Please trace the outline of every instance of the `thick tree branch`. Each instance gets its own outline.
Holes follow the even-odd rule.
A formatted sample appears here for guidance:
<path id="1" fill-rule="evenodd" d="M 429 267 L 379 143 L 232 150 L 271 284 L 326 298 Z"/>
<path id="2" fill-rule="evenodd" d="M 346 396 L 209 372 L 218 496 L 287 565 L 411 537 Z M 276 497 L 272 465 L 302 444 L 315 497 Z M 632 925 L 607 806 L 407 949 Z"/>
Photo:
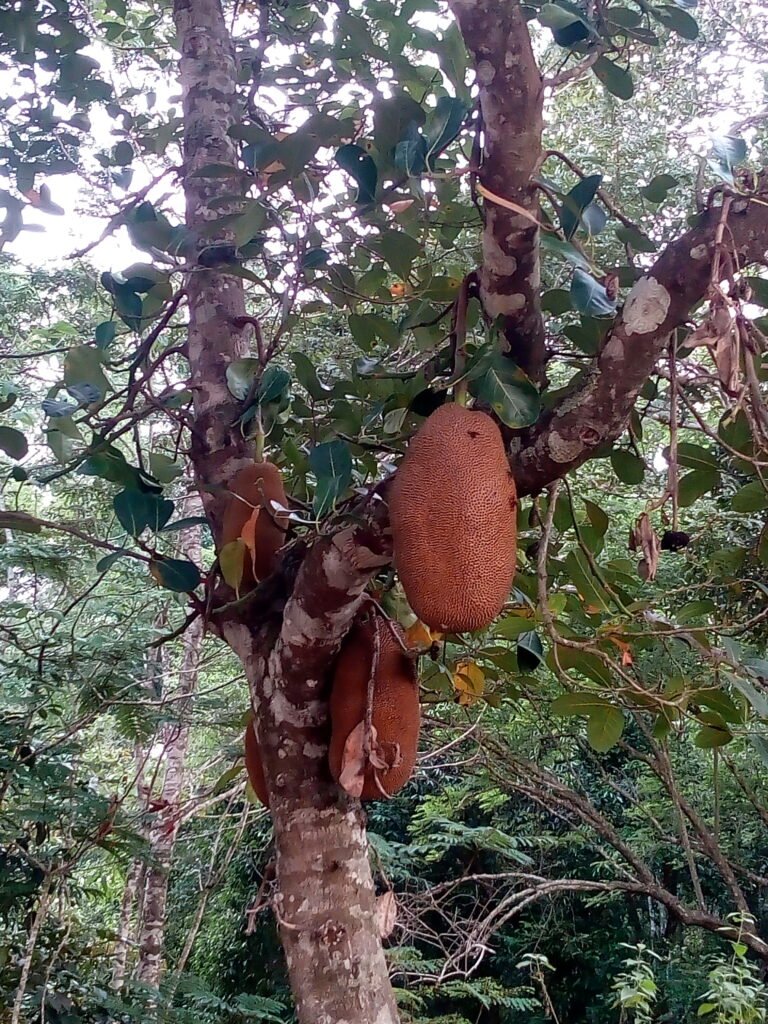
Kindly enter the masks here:
<path id="1" fill-rule="evenodd" d="M 221 626 L 224 636 L 243 661 L 249 679 L 275 832 L 279 893 L 275 907 L 300 1024 L 334 1023 L 354 1020 L 396 1024 L 397 1013 L 380 942 L 372 923 L 375 918 L 375 895 L 369 866 L 363 812 L 332 780 L 327 766 L 328 733 L 328 693 L 333 659 L 363 599 L 364 590 L 372 576 L 392 558 L 384 503 L 379 500 L 360 519 L 329 536 L 319 536 L 305 557 L 288 601 L 257 626 L 230 620 Z"/>
<path id="2" fill-rule="evenodd" d="M 526 22 L 517 0 L 500 5 L 494 0 L 450 0 L 450 5 L 475 64 L 484 136 L 480 182 L 491 193 L 509 200 L 529 211 L 533 219 L 486 200 L 483 239 L 483 262 L 479 274 L 483 307 L 492 321 L 500 317 L 509 355 L 536 381 L 543 379 L 545 359 L 544 330 L 540 305 L 540 271 L 538 237 L 538 197 L 533 182 L 541 157 L 542 113 L 543 92 L 542 81 L 532 49 Z"/>
<path id="3" fill-rule="evenodd" d="M 635 284 L 593 364 L 576 378 L 555 409 L 546 411 L 537 423 L 521 436 L 511 441 L 512 463 L 519 494 L 536 493 L 585 462 L 599 448 L 619 436 L 644 383 L 653 372 L 656 361 L 664 354 L 670 333 L 688 319 L 693 308 L 705 297 L 710 284 L 721 210 L 713 207 L 704 214 L 702 223 L 668 246 L 649 272 Z M 760 199 L 735 198 L 731 204 L 724 242 L 738 267 L 763 260 L 768 246 L 768 208 L 765 195 Z"/>

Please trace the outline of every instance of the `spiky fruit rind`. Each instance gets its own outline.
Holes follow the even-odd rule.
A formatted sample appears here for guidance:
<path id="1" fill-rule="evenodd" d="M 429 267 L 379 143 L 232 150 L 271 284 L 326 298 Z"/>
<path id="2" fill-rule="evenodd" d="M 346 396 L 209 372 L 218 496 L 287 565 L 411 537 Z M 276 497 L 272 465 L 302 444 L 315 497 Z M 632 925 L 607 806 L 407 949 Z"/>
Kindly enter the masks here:
<path id="1" fill-rule="evenodd" d="M 402 639 L 403 635 L 399 626 L 377 616 L 354 625 L 343 645 L 334 669 L 330 699 L 331 737 L 329 749 L 329 765 L 332 776 L 338 783 L 342 770 L 345 744 L 350 734 L 365 718 L 368 684 L 375 647 L 374 630 L 378 633 L 379 656 L 374 682 L 372 723 L 376 732 L 376 741 L 388 762 L 394 766 L 387 769 L 376 769 L 369 764 L 366 768 L 361 800 L 380 799 L 398 792 L 411 777 L 416 761 L 420 724 L 419 692 L 415 661 L 405 654 L 393 631 Z M 381 790 L 376 781 L 376 774 L 381 785 Z"/>
<path id="2" fill-rule="evenodd" d="M 279 550 L 285 542 L 287 522 L 286 514 L 275 511 L 269 503 L 275 501 L 285 508 L 288 504 L 280 470 L 270 462 L 256 462 L 238 471 L 227 484 L 229 494 L 222 518 L 220 550 L 226 545 L 242 537 L 243 531 L 255 508 L 260 509 L 255 525 L 254 548 L 245 552 L 242 586 L 249 587 L 255 582 L 265 578 L 276 568 Z"/>
<path id="3" fill-rule="evenodd" d="M 472 631 L 485 627 L 499 614 L 510 592 L 516 566 L 517 504 L 516 490 L 499 428 L 487 414 L 452 404 L 441 406 L 428 418 L 411 441 L 390 488 L 388 499 L 396 569 L 413 612 L 431 628 L 444 632 Z"/>

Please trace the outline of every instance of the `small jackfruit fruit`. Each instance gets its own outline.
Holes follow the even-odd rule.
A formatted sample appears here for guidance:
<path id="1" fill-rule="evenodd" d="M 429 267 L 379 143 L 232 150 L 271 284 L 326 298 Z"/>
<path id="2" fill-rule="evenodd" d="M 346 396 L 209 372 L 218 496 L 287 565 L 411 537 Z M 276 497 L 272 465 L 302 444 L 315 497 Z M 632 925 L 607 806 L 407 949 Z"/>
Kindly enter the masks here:
<path id="1" fill-rule="evenodd" d="M 223 513 L 220 550 L 236 540 L 243 540 L 243 569 L 241 587 L 250 588 L 256 582 L 268 576 L 276 568 L 278 551 L 285 541 L 287 525 L 287 514 L 274 511 L 269 502 L 274 501 L 286 508 L 287 500 L 279 468 L 268 462 L 256 462 L 237 472 L 228 484 L 229 496 Z"/>
<path id="2" fill-rule="evenodd" d="M 420 725 L 419 694 L 415 660 L 406 655 L 397 638 L 404 638 L 398 625 L 377 616 L 355 624 L 343 645 L 334 669 L 330 701 L 331 737 L 329 749 L 329 768 L 334 779 L 352 792 L 346 780 L 357 771 L 351 761 L 357 758 L 358 791 L 361 799 L 371 800 L 393 795 L 411 778 L 416 758 Z M 363 745 L 369 679 L 377 641 L 378 659 L 374 675 L 371 748 L 369 756 L 364 758 Z"/>

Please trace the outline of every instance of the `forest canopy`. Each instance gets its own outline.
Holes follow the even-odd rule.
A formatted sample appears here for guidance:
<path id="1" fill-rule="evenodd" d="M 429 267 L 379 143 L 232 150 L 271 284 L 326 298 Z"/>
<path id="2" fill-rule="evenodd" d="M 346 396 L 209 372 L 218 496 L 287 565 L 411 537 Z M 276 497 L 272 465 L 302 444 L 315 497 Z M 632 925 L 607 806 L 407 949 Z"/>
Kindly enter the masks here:
<path id="1" fill-rule="evenodd" d="M 231 1024 L 252 1019 L 281 1024 L 649 1024 L 668 1021 L 746 1024 L 768 1020 L 768 574 L 768 199 L 766 111 L 768 4 L 717 0 L 172 0 L 8 0 L 0 9 L 0 1019 L 11 1024 Z"/>

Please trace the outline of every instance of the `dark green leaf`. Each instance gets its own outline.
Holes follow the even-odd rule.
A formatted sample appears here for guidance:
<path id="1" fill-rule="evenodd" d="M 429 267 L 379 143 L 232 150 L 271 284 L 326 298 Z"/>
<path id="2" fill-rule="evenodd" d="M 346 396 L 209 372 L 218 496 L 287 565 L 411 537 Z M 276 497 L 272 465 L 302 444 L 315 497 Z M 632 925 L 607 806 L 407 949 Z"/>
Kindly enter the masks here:
<path id="1" fill-rule="evenodd" d="M 331 390 L 323 385 L 319 380 L 316 369 L 310 360 L 304 353 L 297 352 L 290 355 L 295 367 L 296 379 L 302 385 L 314 401 L 322 401 L 330 396 Z"/>
<path id="2" fill-rule="evenodd" d="M 570 292 L 573 307 L 581 313 L 592 317 L 609 316 L 615 315 L 616 307 L 616 299 L 609 299 L 604 286 L 596 281 L 590 274 L 576 267 L 573 273 Z"/>
<path id="3" fill-rule="evenodd" d="M 105 573 L 118 561 L 124 556 L 125 552 L 123 551 L 116 551 L 100 559 L 96 564 L 96 571 L 99 573 Z"/>
<path id="4" fill-rule="evenodd" d="M 656 251 L 658 247 L 649 237 L 642 232 L 634 228 L 622 225 L 616 229 L 616 234 L 620 241 L 626 245 L 630 246 L 635 252 L 642 253 L 652 253 Z"/>
<path id="5" fill-rule="evenodd" d="M 425 131 L 427 142 L 427 163 L 432 169 L 434 160 L 450 143 L 458 135 L 467 113 L 467 107 L 460 99 L 442 95 L 438 100 L 435 110 L 430 118 Z"/>
<path id="6" fill-rule="evenodd" d="M 344 441 L 336 440 L 320 444 L 311 449 L 309 456 L 309 465 L 316 478 L 316 484 L 313 507 L 316 517 L 320 519 L 333 509 L 339 497 L 347 490 L 352 478 L 352 461 L 348 445 Z"/>
<path id="7" fill-rule="evenodd" d="M 681 507 L 688 507 L 695 503 L 700 497 L 714 489 L 719 481 L 719 472 L 708 468 L 706 469 L 694 470 L 681 478 L 678 484 L 678 500 Z"/>
<path id="8" fill-rule="evenodd" d="M 653 177 L 649 183 L 639 189 L 641 195 L 649 201 L 655 204 L 660 204 L 666 199 L 668 192 L 680 185 L 678 179 L 668 174 L 660 174 Z"/>
<path id="9" fill-rule="evenodd" d="M 699 34 L 699 28 L 697 22 L 689 15 L 679 7 L 667 4 L 659 7 L 653 7 L 649 4 L 647 9 L 652 16 L 669 30 L 688 40 L 695 40 Z"/>
<path id="10" fill-rule="evenodd" d="M 534 672 L 544 660 L 542 643 L 536 631 L 527 631 L 519 635 L 517 647 L 517 659 L 519 667 L 523 672 Z"/>
<path id="11" fill-rule="evenodd" d="M 608 92 L 620 99 L 627 100 L 634 95 L 634 84 L 630 73 L 626 70 L 604 56 L 600 56 L 592 67 L 592 71 Z"/>
<path id="12" fill-rule="evenodd" d="M 150 564 L 150 572 L 159 585 L 174 592 L 191 592 L 201 583 L 201 577 L 198 568 L 190 561 L 166 558 L 153 558 Z"/>
<path id="13" fill-rule="evenodd" d="M 0 450 L 4 451 L 7 455 L 16 460 L 23 458 L 28 453 L 28 443 L 24 434 L 20 431 L 8 426 L 0 425 Z"/>
<path id="14" fill-rule="evenodd" d="M 560 213 L 560 226 L 566 240 L 570 240 L 580 225 L 583 212 L 591 204 L 602 181 L 602 174 L 594 174 L 584 178 L 564 197 Z"/>
<path id="15" fill-rule="evenodd" d="M 610 706 L 607 701 L 595 693 L 583 691 L 585 692 L 572 692 L 558 696 L 551 705 L 551 713 L 560 716 L 590 716 L 594 713 L 602 711 Z"/>
<path id="16" fill-rule="evenodd" d="M 154 532 L 159 531 L 168 521 L 174 510 L 174 502 L 161 498 L 156 495 L 136 490 L 124 490 L 115 495 L 113 500 L 114 510 L 118 520 L 125 530 L 132 536 L 137 537 L 147 528 Z"/>
<path id="17" fill-rule="evenodd" d="M 102 350 L 108 347 L 114 339 L 116 334 L 116 323 L 113 321 L 104 321 L 96 327 L 94 336 L 97 347 Z"/>
<path id="18" fill-rule="evenodd" d="M 630 485 L 636 485 L 641 483 L 644 477 L 646 467 L 644 461 L 632 452 L 625 449 L 614 449 L 611 453 L 610 461 L 613 469 L 619 479 L 624 483 Z"/>
<path id="19" fill-rule="evenodd" d="M 728 744 L 733 739 L 733 735 L 729 730 L 712 726 L 705 726 L 699 730 L 694 739 L 695 746 L 704 749 L 710 749 L 719 747 Z"/>
<path id="20" fill-rule="evenodd" d="M 226 369 L 226 379 L 228 388 L 235 398 L 243 400 L 247 397 L 254 379 L 260 368 L 259 359 L 252 357 L 244 357 L 231 362 Z"/>
<path id="21" fill-rule="evenodd" d="M 267 404 L 275 401 L 286 395 L 291 379 L 290 374 L 284 369 L 271 364 L 264 372 L 259 384 L 257 399 L 260 404 Z"/>
<path id="22" fill-rule="evenodd" d="M 161 528 L 161 532 L 165 533 L 178 531 L 198 526 L 208 526 L 208 519 L 204 516 L 191 516 L 170 522 Z"/>
<path id="23" fill-rule="evenodd" d="M 590 714 L 587 724 L 587 738 L 591 746 L 597 751 L 602 753 L 606 752 L 616 745 L 622 736 L 625 723 L 624 716 L 619 708 L 612 706 L 606 706 L 595 710 Z"/>
<path id="24" fill-rule="evenodd" d="M 329 254 L 323 247 L 317 247 L 307 250 L 303 255 L 301 261 L 301 265 L 303 269 L 315 269 L 325 265 L 329 259 Z"/>
<path id="25" fill-rule="evenodd" d="M 762 483 L 755 481 L 744 486 L 735 494 L 731 500 L 731 506 L 734 511 L 738 512 L 747 513 L 765 510 L 768 506 L 768 493 Z"/>
<path id="26" fill-rule="evenodd" d="M 508 427 L 519 428 L 531 425 L 537 420 L 540 410 L 541 401 L 538 389 L 522 370 L 510 359 L 494 347 L 488 355 L 478 361 L 468 374 L 470 392 L 477 398 L 489 404 L 496 414 Z"/>
<path id="27" fill-rule="evenodd" d="M 356 202 L 360 204 L 372 203 L 375 199 L 378 172 L 374 160 L 360 146 L 351 143 L 341 147 L 336 151 L 335 158 L 339 166 L 353 177 L 358 187 Z"/>

